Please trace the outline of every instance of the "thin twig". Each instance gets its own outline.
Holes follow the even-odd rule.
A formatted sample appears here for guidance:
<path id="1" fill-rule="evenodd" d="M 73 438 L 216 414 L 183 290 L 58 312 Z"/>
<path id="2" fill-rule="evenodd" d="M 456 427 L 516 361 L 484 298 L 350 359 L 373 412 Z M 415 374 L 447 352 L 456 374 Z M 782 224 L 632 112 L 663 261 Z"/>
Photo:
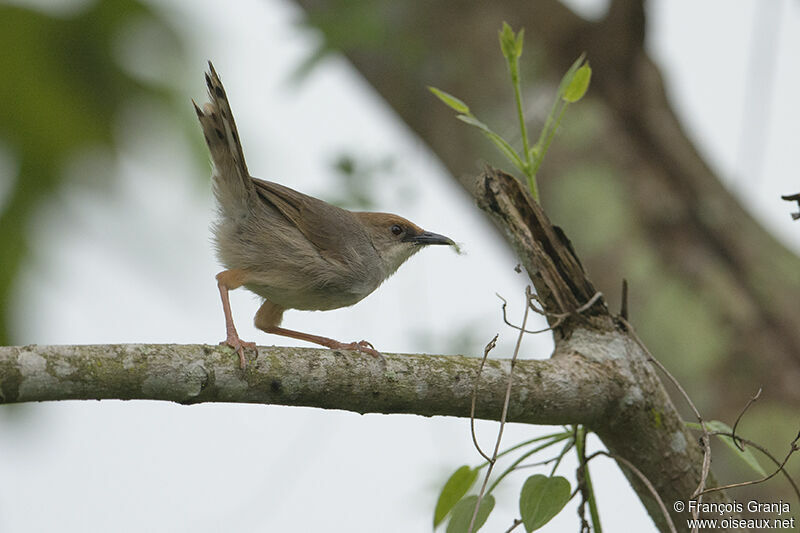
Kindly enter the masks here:
<path id="1" fill-rule="evenodd" d="M 521 469 L 530 468 L 547 465 L 547 464 L 552 463 L 559 460 L 560 455 L 552 458 L 528 464 L 517 465 L 516 469 Z"/>
<path id="2" fill-rule="evenodd" d="M 799 502 L 800 500 L 800 488 L 788 472 L 782 465 L 781 461 L 776 458 L 765 448 L 759 444 L 743 437 L 739 437 L 742 442 L 748 446 L 750 446 L 758 450 L 770 459 L 784 475 L 792 487 Z M 731 434 L 724 432 L 714 432 L 715 435 L 722 435 L 731 436 Z"/>
<path id="3" fill-rule="evenodd" d="M 577 514 L 580 522 L 580 533 L 590 533 L 591 529 L 589 524 L 585 516 L 585 512 L 586 500 L 583 496 L 583 492 L 581 489 L 582 498 L 577 510 Z M 582 481 L 578 480 L 578 485 L 580 489 Z"/>
<path id="4" fill-rule="evenodd" d="M 717 491 L 726 490 L 732 488 L 742 487 L 752 485 L 759 484 L 767 481 L 782 471 L 791 456 L 800 449 L 797 443 L 800 438 L 800 431 L 795 438 L 790 444 L 790 449 L 786 456 L 777 469 L 770 474 L 760 479 L 736 483 L 715 487 L 708 488 L 699 493 L 698 495 L 705 494 Z M 730 433 L 726 435 L 732 436 L 733 432 Z"/>
<path id="5" fill-rule="evenodd" d="M 553 476 L 561 461 L 566 454 L 575 444 L 575 439 L 573 436 L 573 440 L 567 442 L 559 455 L 560 456 L 555 457 L 556 461 L 551 470 L 550 477 L 554 477 Z"/>
<path id="6" fill-rule="evenodd" d="M 484 354 L 474 382 L 474 388 L 472 396 L 470 419 L 470 426 L 472 438 L 475 447 L 481 456 L 482 456 L 490 463 L 492 463 L 492 459 L 482 450 L 477 440 L 475 429 L 475 414 L 477 394 L 480 377 L 489 353 L 496 345 L 499 334 L 496 334 L 492 340 L 487 344 L 484 350 Z"/>
<path id="7" fill-rule="evenodd" d="M 672 533 L 677 533 L 674 523 L 663 501 L 653 485 L 646 476 L 629 461 L 623 457 L 601 450 L 600 450 L 586 457 L 586 463 L 599 455 L 603 455 L 623 464 L 639 478 L 648 489 L 656 501 L 665 518 L 667 525 Z"/>
<path id="8" fill-rule="evenodd" d="M 592 523 L 595 533 L 602 533 L 602 528 L 594 494 L 594 490 L 585 454 L 586 444 L 586 434 L 585 427 L 578 425 L 574 425 L 574 437 L 576 450 L 579 463 L 576 474 L 582 498 L 582 502 L 579 515 L 583 523 L 585 521 L 583 505 L 588 504 Z"/>
<path id="9" fill-rule="evenodd" d="M 545 311 L 544 306 L 538 296 L 530 294 L 529 304 L 534 311 L 545 316 L 550 318 L 561 319 L 561 320 L 583 313 L 594 305 L 599 299 L 603 297 L 603 293 L 597 290 L 592 297 L 588 301 L 572 311 L 561 313 L 554 313 Z M 531 304 L 534 300 L 542 306 L 541 311 Z"/>
<path id="10" fill-rule="evenodd" d="M 581 314 L 593 306 L 603 295 L 599 290 L 584 304 L 572 311 L 563 313 L 552 313 L 536 307 L 532 302 L 535 301 L 541 305 L 543 304 L 536 295 L 528 291 L 529 299 L 527 303 L 531 310 L 545 317 L 555 319 L 555 323 L 549 327 L 539 330 L 533 331 L 525 329 L 510 323 L 506 315 L 507 302 L 502 296 L 496 293 L 496 296 L 503 302 L 502 309 L 504 323 L 512 328 L 525 333 L 536 334 L 556 329 L 569 317 Z"/>
<path id="11" fill-rule="evenodd" d="M 599 299 L 603 297 L 603 293 L 597 290 L 595 293 L 587 302 L 570 313 L 568 313 L 569 315 L 580 314 L 584 312 L 594 305 Z"/>
<path id="12" fill-rule="evenodd" d="M 497 437 L 494 450 L 488 466 L 469 526 L 468 533 L 472 533 L 476 521 L 479 508 L 481 503 L 492 471 L 498 454 L 507 415 L 513 381 L 513 371 L 521 345 L 524 332 L 520 331 L 510 363 L 509 376 L 503 407 L 500 419 L 500 426 Z M 529 306 L 526 304 L 530 299 L 530 286 L 526 287 L 526 301 L 525 310 L 521 327 L 523 330 L 527 322 Z"/>
<path id="13" fill-rule="evenodd" d="M 540 315 L 546 317 L 553 316 L 553 313 L 548 313 L 545 309 L 545 305 L 535 293 L 531 293 L 529 299 L 528 304 L 533 311 Z M 538 303 L 540 307 L 535 306 L 533 303 L 534 302 Z"/>
<path id="14" fill-rule="evenodd" d="M 513 531 L 518 526 L 524 522 L 520 519 L 518 518 L 513 521 L 513 522 L 511 526 L 505 531 L 505 533 L 509 533 Z"/>
<path id="15" fill-rule="evenodd" d="M 762 392 L 762 387 L 759 387 L 757 393 L 752 397 L 749 400 L 745 406 L 739 414 L 734 424 L 731 432 L 733 442 L 740 451 L 744 451 L 744 448 L 740 445 L 739 440 L 736 435 L 736 429 L 739 423 L 743 416 L 750 406 L 758 400 Z"/>
<path id="16" fill-rule="evenodd" d="M 622 283 L 621 307 L 620 312 L 620 316 L 626 320 L 630 319 L 629 318 L 628 305 L 628 284 L 627 280 L 623 278 Z"/>
<path id="17" fill-rule="evenodd" d="M 647 356 L 649 361 L 658 367 L 677 389 L 684 398 L 694 413 L 703 431 L 703 435 L 701 438 L 701 443 L 703 447 L 703 461 L 700 480 L 698 486 L 692 494 L 691 499 L 697 498 L 698 503 L 702 501 L 702 492 L 705 488 L 710 469 L 711 456 L 710 433 L 699 411 L 686 391 L 679 382 L 666 368 L 663 364 L 654 357 L 641 340 L 636 333 L 633 327 L 626 319 L 619 317 L 619 319 L 626 328 L 631 337 L 643 351 Z M 692 515 L 695 520 L 699 517 L 699 506 L 695 506 L 692 511 Z M 697 531 L 697 526 L 693 526 L 692 532 Z"/>
<path id="18" fill-rule="evenodd" d="M 589 525 L 585 515 L 585 509 L 587 501 L 586 483 L 584 476 L 586 464 L 585 458 L 580 452 L 580 447 L 578 431 L 578 427 L 576 424 L 573 428 L 573 438 L 576 443 L 576 453 L 579 463 L 576 473 L 576 489 L 581 495 L 581 501 L 577 510 L 577 514 L 580 521 L 580 533 L 589 532 Z"/>
<path id="19" fill-rule="evenodd" d="M 534 307 L 531 309 L 538 313 L 544 315 L 545 313 L 543 310 L 545 306 L 544 304 L 538 296 L 536 293 L 530 295 L 530 297 L 529 302 L 530 302 L 534 301 L 538 303 L 542 309 L 540 310 Z"/>
<path id="20" fill-rule="evenodd" d="M 540 330 L 527 330 L 511 323 L 510 322 L 507 317 L 507 301 L 500 295 L 496 293 L 497 297 L 502 300 L 503 304 L 501 308 L 502 310 L 503 320 L 505 324 L 514 329 L 524 333 L 533 334 L 538 334 L 553 330 L 560 325 L 563 319 L 559 320 L 553 325 Z M 545 312 L 532 307 L 532 310 L 544 316 L 546 316 Z"/>
<path id="21" fill-rule="evenodd" d="M 509 448 L 498 454 L 497 459 L 527 445 L 540 441 L 550 439 L 551 441 L 546 447 L 567 437 L 562 434 L 552 434 L 548 435 L 545 435 L 527 440 L 519 443 Z M 487 460 L 486 462 L 475 468 L 481 469 L 488 465 L 491 460 Z M 523 459 L 529 455 L 523 454 Z M 491 487 L 488 492 L 492 492 Z M 544 448 L 538 448 L 539 450 Z"/>
<path id="22" fill-rule="evenodd" d="M 492 484 L 487 491 L 488 493 L 492 493 L 496 486 L 508 475 L 517 469 L 520 463 L 532 455 L 556 443 L 569 437 L 570 436 L 565 434 L 553 437 L 548 441 L 525 452 L 519 457 L 502 473 L 497 478 Z"/>

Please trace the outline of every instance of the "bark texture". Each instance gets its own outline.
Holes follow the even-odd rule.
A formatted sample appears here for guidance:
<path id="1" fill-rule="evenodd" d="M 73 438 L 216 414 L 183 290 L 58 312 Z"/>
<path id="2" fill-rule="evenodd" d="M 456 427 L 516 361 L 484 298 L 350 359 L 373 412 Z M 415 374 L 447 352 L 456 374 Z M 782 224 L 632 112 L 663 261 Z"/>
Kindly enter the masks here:
<path id="1" fill-rule="evenodd" d="M 259 355 L 242 371 L 238 365 L 238 357 L 227 347 L 203 345 L 93 345 L 0 347 L 0 403 L 66 400 L 137 399 L 170 401 L 188 405 L 205 402 L 253 403 L 349 410 L 360 413 L 401 413 L 469 417 L 474 380 L 481 360 L 475 358 L 414 354 L 386 356 L 386 363 L 359 353 L 295 347 L 259 347 Z M 521 361 L 513 371 L 519 383 L 513 392 L 510 421 L 545 424 L 590 423 L 603 418 L 606 404 L 622 395 L 622 389 L 610 378 L 613 370 L 572 350 L 547 361 Z M 486 363 L 479 386 L 476 416 L 487 419 L 499 419 L 510 365 L 508 361 L 492 360 Z"/>

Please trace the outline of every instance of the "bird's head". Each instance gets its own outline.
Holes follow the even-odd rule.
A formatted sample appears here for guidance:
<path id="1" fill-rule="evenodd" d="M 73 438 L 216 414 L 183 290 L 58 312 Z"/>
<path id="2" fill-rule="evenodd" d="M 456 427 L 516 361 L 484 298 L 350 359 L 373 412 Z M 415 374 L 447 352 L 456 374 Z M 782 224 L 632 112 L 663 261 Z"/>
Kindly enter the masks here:
<path id="1" fill-rule="evenodd" d="M 408 220 L 397 215 L 385 213 L 359 212 L 355 214 L 364 225 L 371 240 L 383 264 L 387 277 L 396 271 L 407 259 L 427 245 L 451 245 L 455 244 L 449 237 L 426 231 Z"/>

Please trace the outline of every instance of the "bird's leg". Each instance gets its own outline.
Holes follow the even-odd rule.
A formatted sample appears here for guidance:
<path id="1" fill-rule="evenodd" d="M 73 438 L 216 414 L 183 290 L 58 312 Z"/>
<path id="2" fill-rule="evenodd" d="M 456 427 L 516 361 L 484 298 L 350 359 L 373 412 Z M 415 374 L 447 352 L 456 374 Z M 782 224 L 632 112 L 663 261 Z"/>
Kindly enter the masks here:
<path id="1" fill-rule="evenodd" d="M 244 348 L 256 348 L 256 343 L 242 341 L 239 337 L 234 324 L 231 311 L 228 291 L 239 287 L 243 284 L 244 272 L 240 270 L 227 270 L 220 273 L 216 276 L 224 313 L 226 329 L 226 340 L 220 343 L 228 345 L 238 353 L 240 361 L 240 366 L 243 370 L 246 366 L 246 360 L 244 356 Z"/>
<path id="2" fill-rule="evenodd" d="M 325 337 L 301 332 L 279 327 L 284 309 L 269 302 L 265 301 L 259 309 L 255 317 L 255 326 L 260 329 L 268 333 L 292 338 L 309 342 L 337 350 L 353 350 L 369 354 L 382 360 L 384 359 L 382 354 L 374 348 L 373 344 L 363 340 L 358 342 L 344 343 Z"/>
<path id="3" fill-rule="evenodd" d="M 372 344 L 364 340 L 356 342 L 345 343 L 329 338 L 287 329 L 276 326 L 265 328 L 263 330 L 268 333 L 284 336 L 317 344 L 336 350 L 353 350 L 369 354 L 377 358 L 383 359 L 382 354 L 374 348 Z"/>

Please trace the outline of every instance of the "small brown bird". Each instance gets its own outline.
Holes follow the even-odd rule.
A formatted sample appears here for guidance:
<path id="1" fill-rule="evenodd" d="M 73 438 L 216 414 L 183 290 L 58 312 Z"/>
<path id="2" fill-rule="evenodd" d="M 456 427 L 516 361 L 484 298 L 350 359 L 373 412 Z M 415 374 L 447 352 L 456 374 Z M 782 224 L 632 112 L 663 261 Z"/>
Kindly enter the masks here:
<path id="1" fill-rule="evenodd" d="M 241 367 L 245 366 L 244 348 L 255 348 L 255 343 L 242 341 L 237 334 L 231 312 L 228 291 L 242 286 L 265 299 L 254 318 L 255 326 L 266 332 L 311 342 L 334 349 L 358 350 L 380 357 L 380 353 L 367 341 L 347 343 L 279 327 L 285 309 L 329 310 L 353 305 L 367 296 L 398 269 L 401 264 L 427 244 L 454 245 L 453 241 L 447 237 L 426 231 L 400 216 L 385 213 L 351 212 L 276 183 L 251 177 L 246 165 L 238 133 L 225 90 L 213 66 L 209 61 L 209 71 L 205 76 L 210 101 L 201 108 L 194 104 L 213 163 L 213 188 L 218 206 L 218 218 L 213 228 L 217 256 L 227 269 L 216 275 L 225 317 L 227 337 L 223 344 L 231 346 L 239 355 Z"/>

